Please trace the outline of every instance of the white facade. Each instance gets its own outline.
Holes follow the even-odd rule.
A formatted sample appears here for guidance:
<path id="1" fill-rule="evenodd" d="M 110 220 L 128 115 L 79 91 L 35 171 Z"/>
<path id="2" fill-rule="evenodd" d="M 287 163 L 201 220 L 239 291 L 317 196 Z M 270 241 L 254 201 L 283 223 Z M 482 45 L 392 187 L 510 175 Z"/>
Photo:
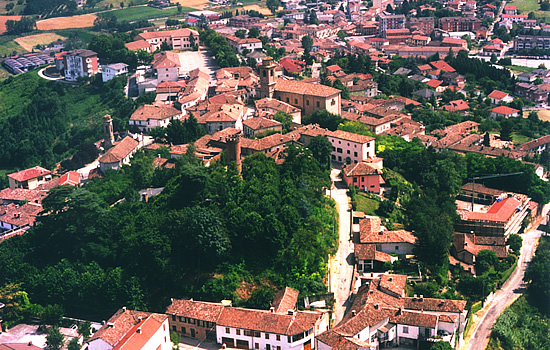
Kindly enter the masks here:
<path id="1" fill-rule="evenodd" d="M 102 78 L 103 82 L 109 81 L 115 77 L 120 75 L 124 75 L 128 73 L 128 65 L 123 63 L 116 63 L 118 64 L 104 65 L 102 68 Z"/>
<path id="2" fill-rule="evenodd" d="M 375 157 L 375 141 L 373 140 L 363 143 L 355 142 L 350 140 L 346 140 L 334 137 L 335 136 L 328 135 L 328 138 L 334 148 L 331 154 L 333 160 L 349 164 L 362 162 L 366 159 Z"/>
<path id="3" fill-rule="evenodd" d="M 228 339 L 233 339 L 238 344 L 234 344 L 241 347 L 247 346 L 248 349 L 263 350 L 303 350 L 306 343 L 311 344 L 311 348 L 314 349 L 314 332 L 313 328 L 308 332 L 309 334 L 303 338 L 294 341 L 291 336 L 269 333 L 259 332 L 216 325 L 216 330 L 217 342 L 221 344 L 226 343 L 227 347 L 235 347 L 227 342 Z"/>
<path id="4" fill-rule="evenodd" d="M 169 324 L 168 319 L 166 319 L 151 338 L 149 340 L 140 350 L 172 350 L 172 344 L 170 339 Z"/>
<path id="5" fill-rule="evenodd" d="M 406 242 L 401 242 L 397 243 L 377 243 L 375 248 L 379 251 L 389 254 L 405 255 L 409 255 L 413 254 L 413 251 L 414 245 L 410 243 Z"/>
<path id="6" fill-rule="evenodd" d="M 157 127 L 167 127 L 171 119 L 180 119 L 181 121 L 182 115 L 178 115 L 176 116 L 168 117 L 163 119 L 159 119 L 137 120 L 132 120 L 132 118 L 129 122 L 129 125 L 137 128 L 141 131 L 144 132 L 148 132 L 154 128 Z"/>

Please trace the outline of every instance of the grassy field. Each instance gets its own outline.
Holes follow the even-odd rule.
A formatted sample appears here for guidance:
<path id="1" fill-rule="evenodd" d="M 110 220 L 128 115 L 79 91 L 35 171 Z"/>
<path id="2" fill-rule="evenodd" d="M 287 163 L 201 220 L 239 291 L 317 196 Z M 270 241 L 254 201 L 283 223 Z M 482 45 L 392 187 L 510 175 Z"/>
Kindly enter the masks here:
<path id="1" fill-rule="evenodd" d="M 367 194 L 360 192 L 358 192 L 356 196 L 357 206 L 356 210 L 364 212 L 367 215 L 376 215 L 375 211 L 378 209 L 380 203 L 377 200 L 369 198 Z"/>
<path id="2" fill-rule="evenodd" d="M 519 145 L 529 141 L 533 139 L 526 136 L 513 133 L 511 134 L 512 138 L 512 143 L 513 141 L 514 145 Z"/>
<path id="3" fill-rule="evenodd" d="M 113 4 L 113 8 L 120 8 L 120 3 L 123 2 L 126 8 L 127 7 L 129 6 L 130 2 L 134 3 L 136 5 L 140 5 L 147 4 L 148 0 L 100 0 L 102 1 L 98 1 L 96 7 L 108 7 Z"/>
<path id="4" fill-rule="evenodd" d="M 43 33 L 37 34 L 17 38 L 13 40 L 27 51 L 32 51 L 32 49 L 38 45 L 47 45 L 53 42 L 60 40 L 64 40 L 67 38 L 54 33 Z"/>
<path id="5" fill-rule="evenodd" d="M 540 110 L 542 111 L 538 111 L 538 116 L 540 120 L 546 121 L 550 121 L 550 110 Z"/>
<path id="6" fill-rule="evenodd" d="M 509 5 L 513 5 L 517 7 L 517 10 L 523 14 L 527 14 L 530 12 L 534 12 L 537 18 L 543 18 L 550 19 L 550 11 L 540 11 L 540 5 L 538 0 L 516 0 L 514 1 L 509 1 L 505 4 Z"/>
<path id="7" fill-rule="evenodd" d="M 119 21 L 132 21 L 140 19 L 147 19 L 163 17 L 174 16 L 179 14 L 177 8 L 171 8 L 163 10 L 151 7 L 145 6 L 134 7 L 111 11 L 108 13 L 114 14 Z M 187 12 L 194 11 L 194 8 L 187 7 L 183 7 L 183 12 Z"/>
<path id="8" fill-rule="evenodd" d="M 0 15 L 3 15 L 7 14 L 6 7 L 6 6 L 8 3 L 12 3 L 16 6 L 9 12 L 16 14 L 20 14 L 23 10 L 24 9 L 24 5 L 19 5 L 18 6 L 17 1 L 9 0 L 0 0 Z"/>
<path id="9" fill-rule="evenodd" d="M 522 72 L 528 73 L 532 72 L 535 68 L 522 66 L 512 65 L 506 67 L 511 70 L 515 73 L 524 73 Z"/>
<path id="10" fill-rule="evenodd" d="M 6 27 L 5 25 L 6 21 L 11 19 L 16 20 L 18 20 L 22 17 L 20 16 L 0 16 L 0 34 L 5 33 L 6 31 Z"/>
<path id="11" fill-rule="evenodd" d="M 21 46 L 13 40 L 15 38 L 12 36 L 1 36 L 0 39 L 0 56 L 12 55 L 14 53 L 19 53 L 26 52 L 26 50 Z"/>
<path id="12" fill-rule="evenodd" d="M 39 30 L 47 31 L 52 30 L 72 28 L 79 28 L 92 27 L 95 19 L 96 19 L 96 15 L 92 14 L 84 14 L 86 15 L 81 15 L 69 17 L 64 17 L 50 18 L 45 20 L 37 21 L 37 26 Z"/>

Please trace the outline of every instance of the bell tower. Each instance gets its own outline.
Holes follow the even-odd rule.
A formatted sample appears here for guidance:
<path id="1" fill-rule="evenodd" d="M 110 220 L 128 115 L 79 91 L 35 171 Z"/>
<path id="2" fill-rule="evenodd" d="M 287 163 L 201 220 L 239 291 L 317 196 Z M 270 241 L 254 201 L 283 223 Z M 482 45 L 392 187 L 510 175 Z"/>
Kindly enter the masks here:
<path id="1" fill-rule="evenodd" d="M 112 120 L 110 115 L 105 115 L 103 118 L 103 123 L 104 143 L 104 147 L 105 151 L 106 151 L 111 148 L 114 144 L 114 136 Z"/>
<path id="2" fill-rule="evenodd" d="M 259 71 L 260 75 L 260 98 L 264 98 L 266 97 L 273 98 L 275 87 L 276 80 L 275 75 L 275 69 L 276 67 L 271 57 L 267 56 L 262 59 L 262 64 L 258 66 Z"/>
<path id="3" fill-rule="evenodd" d="M 226 137 L 226 141 L 227 145 L 226 150 L 227 162 L 228 164 L 235 161 L 238 169 L 239 173 L 241 172 L 241 147 L 240 134 L 231 135 Z"/>

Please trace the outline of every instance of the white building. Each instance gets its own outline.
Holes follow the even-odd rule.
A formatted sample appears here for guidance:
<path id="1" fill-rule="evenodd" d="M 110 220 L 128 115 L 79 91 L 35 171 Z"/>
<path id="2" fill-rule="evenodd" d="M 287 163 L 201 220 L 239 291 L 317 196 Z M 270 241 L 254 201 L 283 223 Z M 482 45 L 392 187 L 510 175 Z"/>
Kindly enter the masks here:
<path id="1" fill-rule="evenodd" d="M 65 80 L 70 81 L 76 81 L 82 77 L 89 77 L 100 72 L 100 68 L 98 64 L 97 54 L 91 50 L 77 49 L 78 50 L 73 50 L 63 54 L 63 61 Z"/>
<path id="2" fill-rule="evenodd" d="M 262 40 L 255 38 L 244 38 L 242 39 L 231 35 L 227 35 L 226 38 L 230 47 L 237 53 L 242 53 L 246 49 L 250 51 L 261 50 L 262 48 Z"/>
<path id="3" fill-rule="evenodd" d="M 83 350 L 109 350 L 113 349 L 120 350 L 168 350 L 172 349 L 172 345 L 169 331 L 168 316 L 160 314 L 129 310 L 124 308 L 117 311 L 85 344 Z"/>
<path id="4" fill-rule="evenodd" d="M 139 130 L 139 131 L 147 133 L 156 127 L 167 127 L 171 119 L 182 119 L 182 111 L 170 105 L 162 105 L 156 104 L 154 105 L 142 105 L 132 114 L 129 121 L 129 125 Z"/>
<path id="5" fill-rule="evenodd" d="M 117 76 L 122 75 L 126 75 L 128 72 L 128 65 L 124 63 L 114 63 L 116 64 L 103 65 L 102 68 L 102 78 L 103 82 L 109 81 L 110 80 Z"/>
<path id="6" fill-rule="evenodd" d="M 327 134 L 327 139 L 331 142 L 333 149 L 331 156 L 333 161 L 342 162 L 348 164 L 357 163 L 376 156 L 375 149 L 375 143 L 374 138 L 368 136 L 360 135 L 340 130 L 338 130 Z"/>
<path id="7" fill-rule="evenodd" d="M 130 160 L 132 155 L 140 148 L 141 144 L 129 136 L 127 136 L 123 139 L 117 143 L 100 157 L 99 162 L 101 172 L 105 173 L 107 169 L 120 170 L 123 165 L 130 164 Z"/>

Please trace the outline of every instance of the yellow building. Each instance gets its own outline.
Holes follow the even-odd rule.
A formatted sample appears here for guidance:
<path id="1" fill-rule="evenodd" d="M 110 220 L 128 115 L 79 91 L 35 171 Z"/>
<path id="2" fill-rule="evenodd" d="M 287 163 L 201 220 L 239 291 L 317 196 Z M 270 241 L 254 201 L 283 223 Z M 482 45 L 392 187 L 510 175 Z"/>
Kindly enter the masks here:
<path id="1" fill-rule="evenodd" d="M 307 115 L 317 111 L 326 109 L 328 112 L 339 115 L 341 114 L 341 91 L 335 88 L 323 85 L 304 82 L 279 79 L 275 82 L 274 97 L 278 99 L 302 110 L 302 114 Z"/>

